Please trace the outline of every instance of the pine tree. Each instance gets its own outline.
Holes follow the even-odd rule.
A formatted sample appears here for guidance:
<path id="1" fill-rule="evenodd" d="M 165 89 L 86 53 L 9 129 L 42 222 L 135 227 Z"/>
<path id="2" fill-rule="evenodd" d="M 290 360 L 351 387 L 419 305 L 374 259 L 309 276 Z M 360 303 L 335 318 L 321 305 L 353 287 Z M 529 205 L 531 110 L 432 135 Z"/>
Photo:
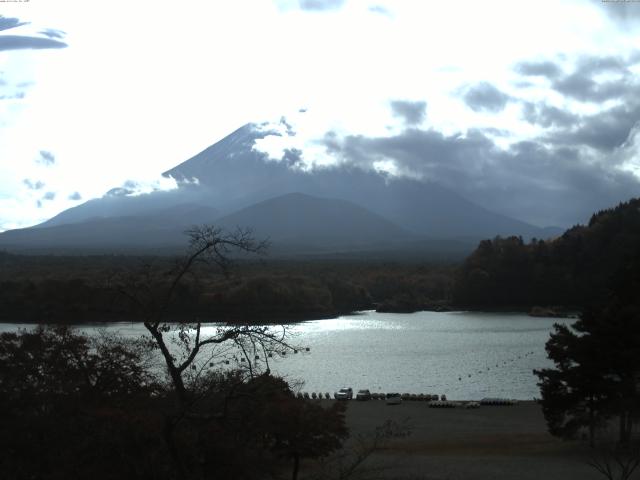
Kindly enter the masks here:
<path id="1" fill-rule="evenodd" d="M 614 416 L 619 418 L 619 443 L 623 445 L 630 443 L 633 423 L 640 411 L 640 394 L 638 387 L 640 376 L 640 286 L 640 254 L 625 264 L 614 276 L 611 283 L 611 291 L 604 302 L 584 310 L 579 320 L 570 327 L 556 324 L 546 347 L 549 358 L 555 363 L 555 368 L 533 371 L 539 378 L 542 397 L 541 403 L 550 433 L 563 438 L 574 438 L 582 429 L 587 428 L 592 445 L 597 426 Z"/>

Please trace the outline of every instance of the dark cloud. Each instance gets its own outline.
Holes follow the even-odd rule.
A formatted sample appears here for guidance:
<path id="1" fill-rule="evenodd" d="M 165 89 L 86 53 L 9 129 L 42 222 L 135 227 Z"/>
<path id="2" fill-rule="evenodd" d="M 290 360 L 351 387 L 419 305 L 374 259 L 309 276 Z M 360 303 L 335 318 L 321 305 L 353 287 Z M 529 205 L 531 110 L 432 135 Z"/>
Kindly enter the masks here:
<path id="1" fill-rule="evenodd" d="M 76 191 L 68 196 L 68 199 L 74 201 L 78 201 L 82 199 L 82 197 L 80 193 Z"/>
<path id="2" fill-rule="evenodd" d="M 39 32 L 39 33 L 48 37 L 49 38 L 57 39 L 61 39 L 65 37 L 67 33 L 61 30 L 53 29 L 49 28 Z"/>
<path id="3" fill-rule="evenodd" d="M 580 117 L 579 123 L 575 128 L 563 130 L 547 136 L 546 140 L 555 145 L 582 145 L 590 147 L 605 153 L 609 153 L 615 149 L 621 147 L 628 139 L 632 131 L 640 120 L 640 104 L 633 99 L 621 105 L 607 109 L 599 113 Z"/>
<path id="4" fill-rule="evenodd" d="M 608 100 L 616 100 L 618 105 L 603 109 L 595 114 L 580 115 L 541 103 L 536 104 L 529 102 L 523 102 L 523 118 L 529 122 L 546 128 L 554 127 L 556 131 L 544 135 L 541 140 L 555 147 L 588 147 L 604 153 L 610 153 L 624 144 L 640 119 L 640 83 L 636 79 L 629 67 L 640 61 L 640 55 L 635 51 L 627 56 L 583 56 L 576 61 L 574 71 L 569 74 L 557 77 L 551 84 L 552 88 L 569 98 L 583 102 L 602 103 Z M 607 80 L 598 80 L 600 74 L 608 74 Z"/>
<path id="5" fill-rule="evenodd" d="M 640 21 L 640 5 L 634 1 L 615 1 L 591 0 L 593 4 L 599 6 L 604 13 L 612 20 L 621 24 L 630 26 Z"/>
<path id="6" fill-rule="evenodd" d="M 104 196 L 107 197 L 120 197 L 130 195 L 136 192 L 133 190 L 122 187 L 111 188 L 108 192 L 106 192 Z"/>
<path id="7" fill-rule="evenodd" d="M 609 100 L 621 98 L 637 85 L 635 77 L 629 69 L 630 66 L 640 61 L 640 55 L 636 50 L 626 57 L 616 56 L 583 56 L 577 59 L 573 72 L 566 74 L 560 64 L 549 61 L 525 62 L 518 63 L 513 69 L 524 77 L 520 82 L 528 83 L 527 77 L 540 76 L 547 78 L 551 83 L 551 88 L 565 96 L 583 102 L 589 102 L 600 103 Z M 608 74 L 609 78 L 605 80 L 597 77 L 602 74 Z"/>
<path id="8" fill-rule="evenodd" d="M 333 10 L 341 8 L 344 4 L 346 0 L 299 0 L 299 5 L 302 10 L 314 11 L 318 11 Z"/>
<path id="9" fill-rule="evenodd" d="M 56 197 L 56 193 L 51 191 L 47 192 L 46 192 L 41 199 L 41 200 L 46 201 L 51 201 L 55 199 Z"/>
<path id="10" fill-rule="evenodd" d="M 400 173 L 439 183 L 490 209 L 543 226 L 552 225 L 566 226 L 576 222 L 576 214 L 586 221 L 591 212 L 640 194 L 640 184 L 633 174 L 620 171 L 613 161 L 600 157 L 593 157 L 576 145 L 554 145 L 541 138 L 514 144 L 507 151 L 497 147 L 483 131 L 471 130 L 465 134 L 446 136 L 434 130 L 409 129 L 396 136 L 384 137 L 349 136 L 341 138 L 331 132 L 324 136 L 324 144 L 329 152 L 339 157 L 346 163 L 371 168 L 379 158 L 393 158 Z"/>
<path id="11" fill-rule="evenodd" d="M 343 147 L 342 146 L 339 138 L 336 132 L 332 131 L 327 131 L 324 136 L 319 142 L 319 143 L 323 144 L 326 149 L 327 153 L 334 155 L 340 154 Z"/>
<path id="12" fill-rule="evenodd" d="M 511 132 L 507 130 L 503 129 L 500 129 L 492 127 L 487 127 L 489 128 L 484 128 L 480 130 L 483 134 L 484 133 L 495 136 L 502 137 L 507 137 L 511 136 Z"/>
<path id="13" fill-rule="evenodd" d="M 293 127 L 286 119 L 286 117 L 282 116 L 279 123 L 284 126 L 285 126 L 286 130 L 288 136 L 294 136 L 297 134 L 296 133 Z"/>
<path id="14" fill-rule="evenodd" d="M 618 73 L 629 73 L 627 68 L 629 63 L 636 63 L 631 60 L 626 60 L 617 56 L 586 56 L 581 58 L 578 60 L 576 70 L 579 74 L 584 75 L 609 72 Z"/>
<path id="15" fill-rule="evenodd" d="M 616 56 L 603 57 L 589 56 L 580 58 L 577 62 L 575 70 L 569 74 L 555 78 L 551 84 L 552 88 L 565 96 L 584 102 L 600 103 L 612 99 L 618 99 L 626 95 L 638 85 L 634 75 L 630 72 L 628 67 L 637 62 L 633 55 L 626 59 Z M 600 81 L 596 78 L 600 74 L 610 74 L 617 78 Z"/>
<path id="16" fill-rule="evenodd" d="M 482 82 L 467 88 L 463 96 L 465 103 L 473 110 L 478 112 L 483 111 L 495 113 L 503 110 L 510 98 L 509 96 L 499 90 L 488 82 Z"/>
<path id="17" fill-rule="evenodd" d="M 575 115 L 568 111 L 560 109 L 556 107 L 541 103 L 536 104 L 531 102 L 523 102 L 523 117 L 528 123 L 539 125 L 545 128 L 554 127 L 568 127 L 575 126 L 579 121 L 579 116 Z"/>
<path id="18" fill-rule="evenodd" d="M 562 73 L 562 69 L 556 64 L 550 61 L 542 61 L 538 62 L 522 62 L 516 65 L 515 70 L 518 73 L 525 76 L 543 76 L 549 78 L 554 78 L 558 76 Z"/>
<path id="19" fill-rule="evenodd" d="M 390 105 L 394 116 L 403 118 L 405 124 L 411 126 L 419 124 L 425 119 L 427 102 L 421 101 L 415 101 L 395 100 L 390 102 Z"/>
<path id="20" fill-rule="evenodd" d="M 63 48 L 67 46 L 66 43 L 59 41 L 66 34 L 62 31 L 53 29 L 46 29 L 38 32 L 47 38 L 40 37 L 19 35 L 0 35 L 0 51 L 27 49 L 40 49 Z M 30 23 L 28 22 L 22 22 L 16 18 L 5 17 L 0 15 L 0 31 L 12 29 Z"/>
<path id="21" fill-rule="evenodd" d="M 37 159 L 37 163 L 38 163 L 49 166 L 55 164 L 56 160 L 54 155 L 50 152 L 48 151 L 42 150 L 38 153 L 40 153 L 40 157 Z"/>
<path id="22" fill-rule="evenodd" d="M 67 44 L 63 42 L 49 38 L 45 38 L 29 36 L 1 35 L 0 38 L 0 51 L 27 49 L 44 49 L 63 48 L 67 47 Z"/>
<path id="23" fill-rule="evenodd" d="M 406 130 L 397 136 L 383 137 L 347 136 L 341 139 L 332 132 L 325 137 L 325 145 L 330 152 L 336 154 L 349 163 L 368 168 L 380 157 L 394 159 L 402 172 L 409 174 L 418 174 L 430 180 L 453 179 L 467 174 L 469 159 L 475 158 L 474 168 L 482 165 L 492 150 L 493 144 L 488 138 L 476 131 L 471 131 L 465 136 L 459 135 L 447 136 L 434 130 L 422 130 L 413 128 Z"/>
<path id="24" fill-rule="evenodd" d="M 0 14 L 0 31 L 2 31 L 18 27 L 24 25 L 28 24 L 28 22 L 22 22 L 17 18 L 5 17 Z"/>
<path id="25" fill-rule="evenodd" d="M 600 103 L 610 100 L 616 100 L 618 104 L 612 107 L 604 108 L 595 114 L 581 115 L 542 103 L 522 102 L 522 116 L 527 122 L 546 128 L 554 128 L 553 132 L 543 134 L 540 138 L 541 142 L 553 148 L 560 148 L 588 147 L 602 153 L 610 154 L 624 145 L 640 118 L 640 84 L 629 68 L 640 60 L 640 53 L 634 50 L 629 56 L 584 56 L 577 59 L 573 71 L 568 74 L 555 75 L 561 68 L 556 69 L 547 65 L 543 68 L 541 63 L 522 63 L 515 69 L 524 75 L 544 72 L 550 79 L 552 88 L 566 97 L 583 102 Z M 601 74 L 606 74 L 606 80 L 601 80 Z"/>
<path id="26" fill-rule="evenodd" d="M 617 80 L 599 83 L 591 78 L 591 74 L 585 75 L 578 72 L 559 79 L 551 85 L 555 90 L 568 97 L 584 102 L 594 102 L 598 103 L 624 96 L 632 86 L 630 79 L 624 78 Z"/>
<path id="27" fill-rule="evenodd" d="M 43 188 L 44 188 L 45 184 L 41 181 L 33 181 L 29 179 L 23 179 L 23 184 L 27 186 L 27 188 L 31 189 L 32 190 L 39 190 Z"/>
<path id="28" fill-rule="evenodd" d="M 283 155 L 282 160 L 287 166 L 291 167 L 302 164 L 301 163 L 303 151 L 299 149 L 294 148 L 290 149 L 285 149 Z"/>
<path id="29" fill-rule="evenodd" d="M 546 128 L 553 127 L 555 131 L 541 135 L 541 141 L 556 148 L 577 147 L 587 147 L 608 154 L 623 146 L 640 119 L 640 84 L 628 68 L 638 61 L 640 57 L 635 52 L 625 58 L 618 56 L 586 56 L 578 59 L 574 71 L 567 75 L 557 77 L 551 84 L 552 88 L 569 98 L 583 102 L 602 103 L 608 100 L 616 100 L 618 104 L 588 115 L 581 115 L 542 103 L 523 102 L 522 116 L 528 122 Z M 599 74 L 609 74 L 607 81 L 598 81 Z"/>

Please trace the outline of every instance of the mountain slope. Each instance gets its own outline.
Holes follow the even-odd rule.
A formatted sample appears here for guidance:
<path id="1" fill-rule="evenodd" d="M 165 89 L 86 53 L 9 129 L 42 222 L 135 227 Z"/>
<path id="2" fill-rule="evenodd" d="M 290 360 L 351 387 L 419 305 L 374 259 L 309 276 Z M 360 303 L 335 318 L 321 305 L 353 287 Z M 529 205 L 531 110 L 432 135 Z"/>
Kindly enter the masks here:
<path id="1" fill-rule="evenodd" d="M 205 206 L 190 204 L 180 204 L 164 209 L 156 209 L 152 214 L 109 217 L 97 217 L 75 223 L 45 226 L 8 231 L 0 234 L 0 246 L 24 249 L 57 249 L 61 248 L 116 249 L 139 248 L 184 247 L 186 243 L 185 230 L 195 224 L 212 223 L 219 215 L 217 210 Z"/>
<path id="2" fill-rule="evenodd" d="M 251 226 L 257 238 L 269 237 L 274 243 L 312 246 L 317 247 L 349 247 L 353 248 L 395 244 L 412 240 L 416 237 L 384 218 L 348 201 L 333 199 L 325 199 L 298 193 L 290 193 L 261 202 L 219 219 L 216 224 L 229 229 L 239 226 Z"/>
<path id="3" fill-rule="evenodd" d="M 144 243 L 145 235 L 151 237 L 150 244 L 175 244 L 177 233 L 190 224 L 209 222 L 225 216 L 226 225 L 231 223 L 231 215 L 258 203 L 295 192 L 309 196 L 344 201 L 368 211 L 370 221 L 375 213 L 379 225 L 386 220 L 386 227 L 378 230 L 396 231 L 388 237 L 399 236 L 398 228 L 417 237 L 443 240 L 458 239 L 466 243 L 497 235 L 548 238 L 553 232 L 490 211 L 437 184 L 396 177 L 352 166 L 324 167 L 306 171 L 297 166 L 293 149 L 281 160 L 270 159 L 266 154 L 255 149 L 256 141 L 274 133 L 266 128 L 248 124 L 162 175 L 176 179 L 178 189 L 135 195 L 123 188 L 113 189 L 104 196 L 67 210 L 34 228 L 0 234 L 0 246 L 21 244 L 25 246 L 51 244 L 59 246 L 72 241 L 75 247 L 80 239 L 94 246 L 131 241 L 137 245 Z M 279 224 L 277 209 L 286 207 L 281 205 L 277 208 L 268 208 L 261 215 L 245 213 L 234 220 L 246 226 L 255 226 L 264 220 L 263 229 L 276 238 L 276 228 L 266 229 L 269 223 Z M 336 245 L 337 238 L 330 239 L 314 228 L 315 223 L 311 220 L 305 224 L 308 234 L 290 232 L 289 237 L 319 245 L 322 238 L 328 245 Z M 357 246 L 360 237 L 352 231 L 341 236 L 340 243 L 352 238 Z M 201 208 L 216 208 L 216 214 L 199 215 L 194 212 Z M 333 231 L 344 230 L 351 222 L 340 223 L 335 221 Z M 290 226 L 280 222 L 280 227 L 286 231 Z M 60 230 L 46 230 L 57 226 Z M 302 221 L 305 215 L 296 215 Z M 89 229 L 100 231 L 98 235 Z M 377 238 L 375 232 L 369 237 Z"/>

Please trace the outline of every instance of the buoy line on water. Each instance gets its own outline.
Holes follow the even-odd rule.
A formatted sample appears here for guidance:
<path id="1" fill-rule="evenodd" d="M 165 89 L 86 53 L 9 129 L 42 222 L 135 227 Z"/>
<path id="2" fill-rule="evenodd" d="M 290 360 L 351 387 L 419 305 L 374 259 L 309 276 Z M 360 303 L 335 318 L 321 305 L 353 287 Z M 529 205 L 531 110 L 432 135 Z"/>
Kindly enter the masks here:
<path id="1" fill-rule="evenodd" d="M 519 355 L 502 361 L 502 366 L 506 366 L 520 360 L 535 354 L 535 351 L 530 351 Z M 468 373 L 466 374 L 466 378 L 473 378 L 474 374 L 479 375 L 487 372 L 491 372 L 492 367 L 488 366 L 483 369 L 479 369 L 474 372 Z M 458 374 L 458 381 L 463 381 L 463 378 L 465 378 L 465 374 Z M 500 368 L 500 362 L 496 363 L 494 368 Z"/>

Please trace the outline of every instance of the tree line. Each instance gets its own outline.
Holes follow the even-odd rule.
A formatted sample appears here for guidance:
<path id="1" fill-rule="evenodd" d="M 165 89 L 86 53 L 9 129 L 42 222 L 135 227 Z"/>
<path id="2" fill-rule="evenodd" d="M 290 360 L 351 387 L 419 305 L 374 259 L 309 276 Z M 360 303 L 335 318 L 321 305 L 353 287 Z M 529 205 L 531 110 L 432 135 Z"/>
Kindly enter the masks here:
<path id="1" fill-rule="evenodd" d="M 381 308 L 396 311 L 414 311 L 446 303 L 451 299 L 454 266 L 426 264 L 417 265 L 380 261 L 325 262 L 313 261 L 283 262 L 266 259 L 259 261 L 238 260 L 228 276 L 195 264 L 191 273 L 175 290 L 168 314 L 178 321 L 184 313 L 211 321 L 238 323 L 292 321 L 333 316 L 358 310 Z M 68 257 L 14 255 L 0 252 L 0 321 L 36 323 L 42 322 L 71 324 L 91 322 L 135 320 L 135 307 L 114 286 L 113 280 L 124 271 L 171 270 L 178 259 L 171 257 L 114 257 L 114 264 L 109 266 L 108 256 Z M 160 292 L 167 288 L 167 277 L 154 277 L 150 285 Z"/>
<path id="2" fill-rule="evenodd" d="M 632 199 L 613 208 L 594 213 L 587 226 L 578 225 L 568 230 L 560 237 L 549 240 L 534 239 L 527 243 L 520 237 L 497 238 L 482 241 L 476 249 L 459 268 L 455 278 L 452 300 L 455 305 L 477 308 L 509 308 L 526 309 L 536 306 L 557 306 L 580 309 L 606 293 L 611 276 L 634 255 L 640 244 L 640 199 Z"/>

